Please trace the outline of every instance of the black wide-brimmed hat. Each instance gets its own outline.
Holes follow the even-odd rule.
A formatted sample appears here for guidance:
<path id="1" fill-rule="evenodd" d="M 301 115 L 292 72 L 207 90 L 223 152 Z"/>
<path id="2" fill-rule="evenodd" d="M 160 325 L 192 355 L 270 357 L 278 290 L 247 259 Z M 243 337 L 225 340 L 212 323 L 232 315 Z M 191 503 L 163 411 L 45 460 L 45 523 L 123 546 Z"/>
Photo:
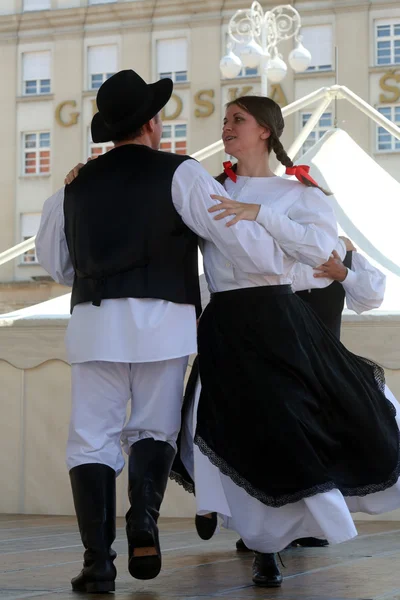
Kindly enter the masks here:
<path id="1" fill-rule="evenodd" d="M 152 84 L 147 84 L 134 70 L 124 70 L 117 73 L 104 82 L 98 90 L 96 101 L 99 112 L 94 115 L 91 125 L 92 140 L 97 143 L 111 141 L 122 134 L 134 132 L 154 117 L 167 103 L 171 96 L 173 88 L 173 80 L 166 78 Z"/>

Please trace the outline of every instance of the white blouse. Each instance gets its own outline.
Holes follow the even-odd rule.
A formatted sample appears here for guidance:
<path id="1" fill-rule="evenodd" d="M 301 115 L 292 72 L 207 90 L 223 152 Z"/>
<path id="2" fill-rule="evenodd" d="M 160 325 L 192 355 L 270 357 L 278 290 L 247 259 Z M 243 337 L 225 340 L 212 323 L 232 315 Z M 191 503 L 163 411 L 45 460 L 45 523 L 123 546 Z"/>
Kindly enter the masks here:
<path id="1" fill-rule="evenodd" d="M 259 177 L 253 178 L 238 176 L 236 184 L 228 178 L 224 185 L 228 196 L 242 202 L 262 204 L 257 220 L 272 236 L 274 247 L 278 246 L 282 250 L 281 265 L 275 263 L 269 271 L 260 272 L 251 272 L 240 267 L 235 259 L 229 260 L 223 248 L 219 249 L 206 238 L 202 243 L 204 270 L 210 292 L 224 291 L 246 287 L 287 284 L 292 284 L 295 265 L 299 261 L 312 267 L 320 265 L 327 260 L 337 240 L 336 219 L 328 197 L 316 188 L 307 187 L 299 182 L 278 177 Z M 242 220 L 236 227 L 246 223 Z M 227 221 L 233 218 L 228 216 Z"/>

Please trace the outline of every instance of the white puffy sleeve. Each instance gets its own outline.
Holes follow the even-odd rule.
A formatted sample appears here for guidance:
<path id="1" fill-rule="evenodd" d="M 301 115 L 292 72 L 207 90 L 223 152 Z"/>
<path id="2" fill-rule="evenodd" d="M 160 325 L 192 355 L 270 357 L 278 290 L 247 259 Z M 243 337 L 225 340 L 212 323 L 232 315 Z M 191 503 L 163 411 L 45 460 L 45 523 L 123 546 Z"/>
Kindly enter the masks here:
<path id="1" fill-rule="evenodd" d="M 383 302 L 386 284 L 386 276 L 378 269 L 368 262 L 368 260 L 357 252 L 352 252 L 352 266 L 342 284 L 346 294 L 346 302 L 347 308 L 354 311 L 358 314 L 379 307 Z"/>
<path id="2" fill-rule="evenodd" d="M 302 263 L 312 266 L 318 266 L 328 260 L 337 242 L 338 237 L 336 219 L 333 209 L 327 197 L 317 188 L 304 186 L 303 193 L 290 209 L 286 216 L 275 212 L 273 208 L 263 205 L 261 206 L 257 220 L 273 237 L 287 254 Z"/>
<path id="3" fill-rule="evenodd" d="M 74 279 L 74 270 L 70 258 L 64 230 L 64 214 L 63 210 L 64 194 L 64 189 L 63 187 L 49 198 L 44 203 L 40 225 L 35 241 L 37 257 L 40 264 L 51 276 L 55 281 L 63 285 L 72 286 Z"/>

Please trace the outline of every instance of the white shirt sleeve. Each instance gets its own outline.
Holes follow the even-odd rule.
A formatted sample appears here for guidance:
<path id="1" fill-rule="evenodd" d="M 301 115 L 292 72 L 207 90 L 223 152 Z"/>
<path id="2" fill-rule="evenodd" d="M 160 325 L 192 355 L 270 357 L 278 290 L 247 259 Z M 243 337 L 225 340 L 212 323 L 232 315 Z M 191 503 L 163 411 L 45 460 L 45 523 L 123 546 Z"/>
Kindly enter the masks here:
<path id="1" fill-rule="evenodd" d="M 386 283 L 386 277 L 381 271 L 370 264 L 367 259 L 357 252 L 352 252 L 352 268 L 348 270 L 347 278 L 342 282 L 346 295 L 346 302 L 347 308 L 354 311 L 358 314 L 378 307 L 383 303 Z"/>
<path id="2" fill-rule="evenodd" d="M 52 277 L 57 282 L 63 285 L 72 286 L 74 279 L 74 270 L 70 258 L 64 230 L 64 214 L 63 210 L 64 194 L 64 188 L 62 188 L 44 202 L 40 226 L 35 240 L 37 258 L 40 264 Z"/>
<path id="3" fill-rule="evenodd" d="M 214 218 L 216 213 L 209 213 L 207 209 L 219 203 L 211 198 L 211 194 L 221 195 L 227 197 L 227 191 L 208 174 L 200 164 L 192 160 L 187 160 L 179 166 L 175 173 L 172 184 L 172 195 L 174 206 L 187 226 L 203 239 L 213 242 L 225 257 L 239 269 L 246 273 L 281 274 L 285 272 L 284 266 L 286 261 L 284 253 L 272 236 L 261 226 L 257 222 L 242 221 L 231 227 L 226 227 L 226 220 L 232 220 L 232 216 L 217 222 Z"/>
<path id="4" fill-rule="evenodd" d="M 257 220 L 274 238 L 286 253 L 300 262 L 314 267 L 324 263 L 329 257 L 337 242 L 338 237 L 336 219 L 333 209 L 324 193 L 316 188 L 304 186 L 303 193 L 290 209 L 287 215 L 283 215 L 276 212 L 270 207 L 262 205 Z"/>
<path id="5" fill-rule="evenodd" d="M 317 272 L 314 268 L 302 263 L 297 262 L 295 265 L 292 273 L 293 277 L 292 287 L 295 292 L 305 290 L 313 289 L 317 288 L 320 289 L 328 287 L 332 283 L 332 279 L 325 277 L 321 277 L 315 278 L 314 276 Z M 346 249 L 345 244 L 342 239 L 338 239 L 335 248 L 342 261 L 346 254 Z"/>

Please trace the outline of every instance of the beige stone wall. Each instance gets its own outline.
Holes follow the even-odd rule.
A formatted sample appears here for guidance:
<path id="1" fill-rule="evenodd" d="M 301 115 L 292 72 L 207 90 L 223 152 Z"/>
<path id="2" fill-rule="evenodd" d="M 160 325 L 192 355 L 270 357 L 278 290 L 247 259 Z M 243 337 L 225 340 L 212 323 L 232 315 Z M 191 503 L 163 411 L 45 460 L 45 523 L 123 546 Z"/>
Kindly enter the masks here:
<path id="1" fill-rule="evenodd" d="M 71 290 L 52 281 L 46 282 L 20 282 L 0 283 L 0 315 L 40 303 L 65 294 Z"/>

